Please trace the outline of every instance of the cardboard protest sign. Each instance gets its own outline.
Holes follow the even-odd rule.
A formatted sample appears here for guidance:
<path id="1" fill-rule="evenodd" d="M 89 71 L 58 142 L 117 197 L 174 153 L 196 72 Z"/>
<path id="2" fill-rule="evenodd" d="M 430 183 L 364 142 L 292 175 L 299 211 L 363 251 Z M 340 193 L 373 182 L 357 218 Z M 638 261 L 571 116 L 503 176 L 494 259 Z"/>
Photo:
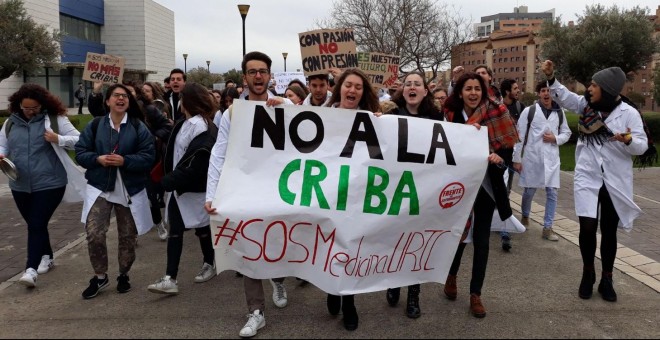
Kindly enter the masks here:
<path id="1" fill-rule="evenodd" d="M 358 63 L 359 67 L 369 78 L 371 84 L 375 87 L 379 88 L 383 87 L 390 88 L 398 78 L 400 58 L 399 56 L 385 54 L 373 52 L 358 52 Z"/>
<path id="2" fill-rule="evenodd" d="M 477 130 L 472 126 L 390 115 L 376 117 L 370 112 L 319 107 L 287 105 L 273 108 L 259 102 L 235 100 L 225 162 L 213 205 L 219 213 L 210 217 L 218 271 L 236 270 L 254 279 L 294 276 L 307 280 L 328 293 L 342 295 L 368 292 L 426 282 L 444 282 L 486 170 L 488 151 L 487 129 Z"/>
<path id="3" fill-rule="evenodd" d="M 327 74 L 331 68 L 335 68 L 344 69 L 358 66 L 354 34 L 352 29 L 325 29 L 299 33 L 299 38 L 304 74 L 307 76 L 318 74 Z"/>
<path id="4" fill-rule="evenodd" d="M 83 75 L 82 79 L 90 81 L 100 81 L 107 84 L 115 84 L 123 82 L 122 81 L 125 63 L 125 59 L 124 57 L 88 52 L 85 63 Z"/>
<path id="5" fill-rule="evenodd" d="M 288 86 L 289 82 L 295 79 L 301 80 L 303 84 L 307 84 L 305 76 L 303 72 L 275 72 L 274 75 L 276 85 L 275 87 L 277 94 L 284 94 Z"/>

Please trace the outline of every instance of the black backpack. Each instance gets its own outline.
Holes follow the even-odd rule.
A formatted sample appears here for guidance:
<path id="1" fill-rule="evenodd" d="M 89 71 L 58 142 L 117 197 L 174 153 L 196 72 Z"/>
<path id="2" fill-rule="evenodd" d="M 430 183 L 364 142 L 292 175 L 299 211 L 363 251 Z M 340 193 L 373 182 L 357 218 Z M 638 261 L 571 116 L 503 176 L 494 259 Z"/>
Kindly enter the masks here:
<path id="1" fill-rule="evenodd" d="M 526 133 L 524 138 L 523 147 L 521 151 L 521 158 L 524 153 L 525 146 L 526 146 L 530 129 L 536 110 L 536 106 L 537 102 L 535 101 L 530 107 L 527 118 L 527 128 Z M 558 133 L 559 135 L 561 132 L 561 127 L 563 124 L 564 118 L 564 114 L 561 112 L 557 112 L 559 120 Z"/>

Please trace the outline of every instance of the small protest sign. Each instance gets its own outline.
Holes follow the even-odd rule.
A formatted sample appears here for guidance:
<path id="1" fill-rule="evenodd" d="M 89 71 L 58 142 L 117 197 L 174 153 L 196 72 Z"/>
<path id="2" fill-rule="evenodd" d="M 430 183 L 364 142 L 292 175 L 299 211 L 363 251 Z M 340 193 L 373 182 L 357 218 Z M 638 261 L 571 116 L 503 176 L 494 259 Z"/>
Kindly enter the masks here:
<path id="1" fill-rule="evenodd" d="M 303 72 L 275 72 L 274 76 L 276 84 L 275 89 L 278 94 L 284 94 L 290 82 L 295 79 L 301 80 L 303 84 L 306 84 L 306 80 L 305 76 Z"/>
<path id="2" fill-rule="evenodd" d="M 368 77 L 372 85 L 377 88 L 385 87 L 388 88 L 394 84 L 398 77 L 400 58 L 399 56 L 373 52 L 357 52 L 359 67 Z"/>
<path id="3" fill-rule="evenodd" d="M 90 81 L 100 81 L 107 84 L 116 84 L 122 82 L 125 63 L 125 59 L 124 57 L 88 52 L 85 63 L 83 75 L 82 79 Z"/>
<path id="4" fill-rule="evenodd" d="M 299 39 L 301 50 L 303 68 L 305 76 L 328 73 L 331 68 L 335 68 L 344 69 L 358 66 L 354 34 L 352 29 L 325 29 L 299 33 Z"/>

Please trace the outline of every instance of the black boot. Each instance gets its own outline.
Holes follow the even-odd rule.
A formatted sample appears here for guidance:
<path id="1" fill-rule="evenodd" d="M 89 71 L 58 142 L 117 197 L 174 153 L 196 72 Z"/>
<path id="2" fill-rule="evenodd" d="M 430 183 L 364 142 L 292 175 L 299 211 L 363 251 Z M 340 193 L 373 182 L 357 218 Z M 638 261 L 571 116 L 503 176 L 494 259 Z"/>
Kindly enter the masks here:
<path id="1" fill-rule="evenodd" d="M 612 273 L 610 272 L 603 272 L 602 277 L 600 283 L 598 287 L 598 291 L 603 299 L 610 302 L 617 302 L 617 295 L 613 288 Z"/>
<path id="2" fill-rule="evenodd" d="M 359 321 L 357 312 L 354 303 L 354 295 L 342 296 L 342 305 L 341 307 L 343 315 L 343 320 L 344 326 L 346 330 L 353 331 L 358 328 L 358 321 Z"/>
<path id="3" fill-rule="evenodd" d="M 334 295 L 328 294 L 327 297 L 327 306 L 328 310 L 331 315 L 338 315 L 339 312 L 341 308 L 341 300 L 342 302 L 341 296 Z"/>
<path id="4" fill-rule="evenodd" d="M 584 268 L 582 278 L 579 289 L 579 297 L 583 299 L 590 299 L 593 293 L 593 284 L 595 284 L 595 272 L 593 268 L 589 269 L 590 268 Z"/>
<path id="5" fill-rule="evenodd" d="M 400 288 L 394 288 L 390 289 L 387 289 L 386 296 L 387 301 L 390 306 L 392 307 L 396 306 L 399 300 L 400 296 Z"/>
<path id="6" fill-rule="evenodd" d="M 418 318 L 421 314 L 421 310 L 419 306 L 419 302 L 420 284 L 408 286 L 408 293 L 407 300 L 406 315 L 410 318 Z"/>

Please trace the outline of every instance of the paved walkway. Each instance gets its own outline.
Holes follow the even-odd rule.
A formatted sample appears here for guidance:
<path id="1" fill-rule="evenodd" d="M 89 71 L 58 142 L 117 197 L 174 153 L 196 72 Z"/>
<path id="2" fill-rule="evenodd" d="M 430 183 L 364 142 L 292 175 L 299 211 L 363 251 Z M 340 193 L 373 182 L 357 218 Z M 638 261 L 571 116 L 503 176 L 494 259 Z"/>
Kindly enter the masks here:
<path id="1" fill-rule="evenodd" d="M 511 253 L 501 251 L 498 235 L 493 232 L 488 270 L 482 297 L 489 314 L 485 319 L 476 319 L 468 314 L 469 299 L 467 295 L 472 251 L 466 250 L 458 282 L 459 296 L 458 301 L 448 301 L 442 295 L 442 285 L 430 282 L 422 286 L 422 318 L 414 320 L 404 317 L 405 287 L 398 308 L 388 307 L 383 292 L 358 295 L 356 303 L 360 316 L 360 328 L 355 332 L 344 331 L 339 317 L 330 317 L 325 309 L 325 294 L 312 285 L 301 286 L 292 277 L 286 280 L 290 306 L 278 310 L 268 298 L 272 290 L 268 282 L 264 283 L 267 299 L 267 327 L 260 331 L 258 337 L 315 338 L 435 338 L 442 337 L 465 338 L 656 338 L 660 337 L 660 314 L 656 313 L 660 302 L 660 268 L 657 261 L 659 226 L 654 221 L 660 221 L 660 167 L 635 173 L 636 200 L 647 214 L 636 223 L 634 231 L 628 234 L 620 232 L 614 283 L 620 300 L 616 303 L 605 302 L 596 293 L 590 301 L 577 298 L 582 265 L 577 240 L 578 227 L 572 205 L 572 190 L 568 184 L 560 191 L 556 230 L 562 238 L 559 242 L 541 241 L 541 225 L 544 195 L 539 191 L 532 209 L 532 223 L 526 233 L 514 236 L 514 247 Z M 226 271 L 206 284 L 193 284 L 192 279 L 199 269 L 201 257 L 197 241 L 192 233 L 187 233 L 179 278 L 181 294 L 175 297 L 163 297 L 149 293 L 145 287 L 164 274 L 166 244 L 158 240 L 155 231 L 141 237 L 137 260 L 131 272 L 132 291 L 125 295 L 116 294 L 116 232 L 113 225 L 109 237 L 111 286 L 97 298 L 86 302 L 79 296 L 92 275 L 82 225 L 77 222 L 80 215 L 80 204 L 60 205 L 50 226 L 56 261 L 56 269 L 45 275 L 40 275 L 37 288 L 29 290 L 15 283 L 24 267 L 26 236 L 25 226 L 7 189 L 5 176 L 0 176 L 0 269 L 0 338 L 48 337 L 75 338 L 140 337 L 235 338 L 245 319 L 246 310 L 241 279 Z M 514 192 L 512 198 L 514 209 L 519 211 L 520 196 Z M 562 173 L 562 183 L 571 183 L 571 173 Z"/>

